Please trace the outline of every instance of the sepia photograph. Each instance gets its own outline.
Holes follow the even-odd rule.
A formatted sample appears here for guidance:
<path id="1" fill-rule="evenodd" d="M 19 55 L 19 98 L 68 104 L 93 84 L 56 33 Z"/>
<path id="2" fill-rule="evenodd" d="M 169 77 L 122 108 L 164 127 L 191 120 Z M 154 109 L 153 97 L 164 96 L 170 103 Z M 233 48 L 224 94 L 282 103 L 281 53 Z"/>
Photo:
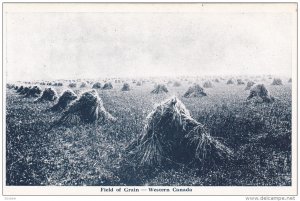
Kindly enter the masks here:
<path id="1" fill-rule="evenodd" d="M 276 194 L 297 195 L 297 14 L 297 3 L 86 3 L 3 3 L 3 48 L 3 171 L 3 189 L 6 195 L 22 195 L 45 194 L 61 195 L 66 194 L 121 194 L 147 195 L 166 194 L 187 195 L 220 194 L 243 195 Z"/>

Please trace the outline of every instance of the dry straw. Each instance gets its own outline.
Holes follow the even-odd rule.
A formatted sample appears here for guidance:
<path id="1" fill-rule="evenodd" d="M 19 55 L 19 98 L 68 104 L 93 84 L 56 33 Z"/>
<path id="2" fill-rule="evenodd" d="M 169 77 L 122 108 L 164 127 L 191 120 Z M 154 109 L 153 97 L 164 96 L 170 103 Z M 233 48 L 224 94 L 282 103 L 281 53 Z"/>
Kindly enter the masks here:
<path id="1" fill-rule="evenodd" d="M 124 83 L 122 89 L 120 90 L 125 91 L 130 91 L 130 85 L 128 83 Z"/>
<path id="2" fill-rule="evenodd" d="M 22 85 L 17 89 L 17 93 L 21 93 L 24 88 Z"/>
<path id="3" fill-rule="evenodd" d="M 248 101 L 251 101 L 257 103 L 261 102 L 265 102 L 269 103 L 274 101 L 274 97 L 270 96 L 268 91 L 264 85 L 265 84 L 256 84 L 258 85 L 254 85 L 250 90 L 250 93 L 248 97 L 247 98 Z"/>
<path id="4" fill-rule="evenodd" d="M 76 88 L 77 86 L 78 85 L 74 82 L 72 83 L 70 83 L 69 86 L 71 88 Z"/>
<path id="5" fill-rule="evenodd" d="M 87 82 L 81 82 L 80 88 L 84 88 L 88 86 Z"/>
<path id="6" fill-rule="evenodd" d="M 102 89 L 105 90 L 113 89 L 113 86 L 111 82 L 106 82 L 108 83 L 105 83 Z"/>
<path id="7" fill-rule="evenodd" d="M 245 84 L 243 80 L 241 79 L 237 79 L 237 84 L 240 85 L 244 85 Z"/>
<path id="8" fill-rule="evenodd" d="M 36 86 L 28 88 L 27 92 L 25 92 L 24 91 L 25 97 L 37 97 L 42 93 L 42 89 L 38 86 Z M 26 88 L 25 86 L 24 90 Z"/>
<path id="9" fill-rule="evenodd" d="M 97 82 L 93 84 L 92 88 L 95 89 L 100 89 L 102 87 L 100 82 Z"/>
<path id="10" fill-rule="evenodd" d="M 71 102 L 77 98 L 77 96 L 72 90 L 68 89 L 67 90 L 63 92 L 61 96 L 59 98 L 57 103 L 51 108 L 50 109 L 50 110 L 55 111 L 60 111 L 66 109 Z"/>
<path id="11" fill-rule="evenodd" d="M 151 91 L 151 93 L 155 94 L 164 93 L 168 93 L 168 89 L 167 88 L 164 84 L 159 84 L 157 85 L 156 85 L 154 90 Z"/>
<path id="12" fill-rule="evenodd" d="M 107 112 L 103 105 L 101 98 L 100 98 L 95 90 L 91 90 L 93 91 L 88 91 L 84 93 L 80 96 L 81 97 L 71 104 L 69 108 L 65 111 L 60 119 L 57 124 L 58 125 L 64 124 L 78 123 L 78 119 L 85 123 L 95 123 L 98 121 L 103 122 L 107 120 L 110 121 L 114 121 L 116 120 L 111 114 Z"/>
<path id="13" fill-rule="evenodd" d="M 50 88 L 46 88 L 43 92 L 41 97 L 40 97 L 33 102 L 51 101 L 55 101 L 58 97 L 57 93 L 54 89 Z"/>
<path id="14" fill-rule="evenodd" d="M 127 148 L 127 158 L 134 164 L 140 166 L 149 166 L 162 165 L 170 162 L 187 164 L 196 161 L 203 161 L 209 157 L 230 157 L 234 154 L 230 149 L 210 135 L 207 129 L 200 123 L 191 117 L 190 113 L 179 99 L 174 96 L 158 105 L 147 117 L 145 126 L 139 138 L 131 143 Z"/>
<path id="15" fill-rule="evenodd" d="M 251 87 L 256 83 L 252 81 L 248 81 L 246 86 L 245 90 L 250 90 L 251 88 Z"/>
<path id="16" fill-rule="evenodd" d="M 188 98 L 195 97 L 200 97 L 207 96 L 207 94 L 205 93 L 203 88 L 199 86 L 201 85 L 198 84 L 196 84 L 190 87 L 189 88 L 184 95 L 184 97 Z"/>
<path id="17" fill-rule="evenodd" d="M 210 81 L 206 81 L 205 83 L 204 81 L 203 87 L 206 88 L 212 88 L 213 86 L 211 82 Z"/>
<path id="18" fill-rule="evenodd" d="M 231 79 L 230 78 L 227 82 L 227 84 L 234 84 L 233 80 Z"/>
<path id="19" fill-rule="evenodd" d="M 274 78 L 272 84 L 273 85 L 282 85 L 282 80 L 278 78 Z"/>

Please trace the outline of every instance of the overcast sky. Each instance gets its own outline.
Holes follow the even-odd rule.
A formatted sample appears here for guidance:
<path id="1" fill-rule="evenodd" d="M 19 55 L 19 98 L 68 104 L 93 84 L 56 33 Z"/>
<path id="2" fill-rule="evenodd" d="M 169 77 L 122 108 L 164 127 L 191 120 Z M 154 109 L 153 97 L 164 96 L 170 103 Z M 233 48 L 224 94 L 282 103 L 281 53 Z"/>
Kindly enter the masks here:
<path id="1" fill-rule="evenodd" d="M 291 75 L 291 33 L 293 29 L 291 21 L 291 16 L 287 13 L 166 13 L 52 13 L 7 13 L 6 48 L 7 76 L 8 80 L 14 80 L 88 78 L 126 76 L 158 76 L 195 75 L 244 74 L 270 74 Z"/>

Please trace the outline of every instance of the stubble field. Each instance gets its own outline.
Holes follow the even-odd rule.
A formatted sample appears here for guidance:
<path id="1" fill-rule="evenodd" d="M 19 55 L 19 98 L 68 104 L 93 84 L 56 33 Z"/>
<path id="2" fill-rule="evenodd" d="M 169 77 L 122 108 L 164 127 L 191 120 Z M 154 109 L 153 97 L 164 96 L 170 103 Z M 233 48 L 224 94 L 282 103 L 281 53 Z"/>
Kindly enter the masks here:
<path id="1" fill-rule="evenodd" d="M 291 185 L 291 109 L 292 105 L 291 84 L 284 80 L 282 86 L 271 85 L 272 79 L 262 81 L 268 89 L 270 94 L 275 97 L 275 102 L 271 103 L 250 104 L 245 101 L 250 91 L 245 89 L 245 85 L 227 85 L 225 79 L 218 82 L 213 82 L 213 88 L 204 88 L 208 96 L 197 98 L 184 98 L 183 95 L 192 82 L 188 80 L 180 80 L 181 86 L 176 87 L 171 84 L 167 85 L 169 92 L 165 94 L 150 94 L 154 87 L 154 83 L 150 81 L 138 86 L 130 81 L 131 91 L 121 91 L 122 83 L 113 83 L 113 89 L 109 90 L 96 89 L 103 102 L 104 106 L 117 120 L 103 124 L 90 124 L 80 123 L 76 125 L 55 127 L 49 130 L 50 126 L 61 117 L 62 113 L 47 111 L 55 102 L 46 102 L 34 103 L 35 98 L 26 98 L 18 93 L 13 89 L 6 89 L 6 185 L 65 185 L 69 186 L 78 185 L 151 185 L 238 186 L 264 186 Z M 123 159 L 126 146 L 140 135 L 143 129 L 147 115 L 151 112 L 156 104 L 174 95 L 178 97 L 191 113 L 192 117 L 206 126 L 212 136 L 218 139 L 234 151 L 234 158 L 225 164 L 215 165 L 207 167 L 192 167 L 182 164 L 176 164 L 171 168 L 164 169 L 159 167 L 154 167 L 148 175 L 133 174 L 124 170 L 121 163 Z M 79 95 L 84 91 L 91 90 L 91 84 L 84 88 L 73 88 L 74 92 Z M 67 83 L 62 86 L 52 86 L 60 95 L 67 87 Z M 40 86 L 44 88 L 48 86 Z"/>

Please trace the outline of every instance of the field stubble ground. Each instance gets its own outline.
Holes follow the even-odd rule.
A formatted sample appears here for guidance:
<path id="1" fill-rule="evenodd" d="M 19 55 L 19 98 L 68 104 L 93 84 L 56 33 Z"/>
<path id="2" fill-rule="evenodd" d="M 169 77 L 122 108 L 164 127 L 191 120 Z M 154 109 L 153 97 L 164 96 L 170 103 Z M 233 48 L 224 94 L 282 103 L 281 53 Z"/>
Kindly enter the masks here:
<path id="1" fill-rule="evenodd" d="M 34 98 L 24 98 L 13 90 L 7 89 L 6 96 L 6 179 L 7 185 L 148 185 L 181 185 L 230 186 L 260 185 L 264 186 L 291 185 L 291 84 L 286 84 L 279 86 L 273 86 L 269 83 L 265 83 L 271 95 L 277 99 L 274 103 L 253 105 L 245 102 L 250 91 L 245 91 L 245 85 L 227 85 L 223 83 L 213 83 L 215 87 L 204 89 L 209 96 L 198 98 L 184 98 L 183 95 L 189 86 L 187 82 L 178 87 L 168 86 L 169 94 L 150 94 L 154 83 L 146 83 L 141 86 L 132 85 L 132 91 L 121 91 L 122 84 L 115 84 L 112 90 L 97 90 L 108 112 L 117 118 L 117 121 L 104 124 L 81 124 L 68 127 L 56 127 L 51 130 L 47 131 L 51 124 L 60 118 L 61 113 L 45 111 L 55 103 L 33 103 Z M 130 142 L 138 137 L 143 128 L 146 117 L 152 111 L 155 104 L 159 103 L 175 94 L 186 106 L 190 110 L 192 117 L 205 125 L 213 136 L 219 139 L 234 151 L 235 158 L 229 163 L 208 168 L 179 166 L 169 169 L 154 169 L 151 176 L 135 180 L 135 183 L 129 183 L 123 179 L 119 171 L 125 148 Z M 78 94 L 82 91 L 92 88 L 88 86 L 87 88 L 78 88 L 74 91 Z M 59 95 L 65 87 L 54 87 Z"/>

